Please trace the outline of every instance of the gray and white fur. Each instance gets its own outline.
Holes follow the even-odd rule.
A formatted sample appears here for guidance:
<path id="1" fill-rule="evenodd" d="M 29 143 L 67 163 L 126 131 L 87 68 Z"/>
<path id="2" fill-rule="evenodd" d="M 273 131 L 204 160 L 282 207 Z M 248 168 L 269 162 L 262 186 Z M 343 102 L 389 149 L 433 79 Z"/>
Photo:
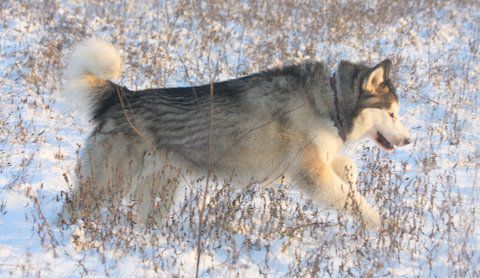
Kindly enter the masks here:
<path id="1" fill-rule="evenodd" d="M 193 175 L 203 175 L 209 167 L 220 177 L 236 176 L 238 185 L 251 181 L 266 182 L 285 177 L 315 201 L 339 210 L 354 212 L 369 228 L 377 229 L 381 223 L 379 214 L 355 189 L 357 171 L 354 161 L 340 154 L 345 143 L 369 136 L 384 149 L 391 150 L 395 145 L 402 146 L 410 142 L 408 131 L 400 124 L 398 98 L 390 78 L 391 61 L 387 60 L 373 67 L 342 61 L 337 68 L 335 77 L 339 104 L 334 103 L 334 90 L 330 84 L 331 72 L 323 63 L 313 61 L 265 71 L 240 78 L 196 87 L 166 88 L 132 91 L 111 81 L 120 75 L 121 57 L 112 45 L 97 39 L 89 39 L 73 49 L 66 71 L 66 93 L 82 108 L 88 108 L 87 112 L 96 127 L 88 138 L 82 155 L 77 186 L 73 193 L 69 214 L 73 215 L 83 211 L 89 213 L 83 200 L 87 194 L 96 208 L 111 205 L 114 200 L 109 194 L 121 191 L 119 199 L 127 198 L 138 204 L 136 220 L 146 221 L 154 216 L 164 218 L 172 205 L 182 171 L 186 170 Z M 338 124 L 337 113 L 343 118 L 342 124 Z"/>

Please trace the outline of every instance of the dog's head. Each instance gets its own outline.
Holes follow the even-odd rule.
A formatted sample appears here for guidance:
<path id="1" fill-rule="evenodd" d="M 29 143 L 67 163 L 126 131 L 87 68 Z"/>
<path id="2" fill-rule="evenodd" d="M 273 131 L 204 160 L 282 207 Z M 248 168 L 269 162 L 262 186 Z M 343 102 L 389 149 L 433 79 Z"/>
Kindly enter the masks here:
<path id="1" fill-rule="evenodd" d="M 393 150 L 395 146 L 403 146 L 409 144 L 411 141 L 407 128 L 401 124 L 399 116 L 399 103 L 395 88 L 390 79 L 390 72 L 392 64 L 390 60 L 386 60 L 372 68 L 370 68 L 360 65 L 353 65 L 357 71 L 353 72 L 350 83 L 352 87 L 350 92 L 355 96 L 352 104 L 355 108 L 355 112 L 351 116 L 351 128 L 349 134 L 347 134 L 347 139 L 352 140 L 367 136 L 373 140 L 383 149 L 389 151 Z"/>

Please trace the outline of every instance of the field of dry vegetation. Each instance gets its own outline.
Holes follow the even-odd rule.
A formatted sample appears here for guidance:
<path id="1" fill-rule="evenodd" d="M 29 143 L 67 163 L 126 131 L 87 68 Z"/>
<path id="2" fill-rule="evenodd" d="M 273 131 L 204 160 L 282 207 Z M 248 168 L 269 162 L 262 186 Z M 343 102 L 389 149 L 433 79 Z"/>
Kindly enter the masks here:
<path id="1" fill-rule="evenodd" d="M 232 1 L 10 1 L 0 1 L 0 276 L 131 276 L 192 277 L 197 271 L 196 257 L 200 254 L 199 276 L 253 277 L 344 276 L 480 276 L 479 181 L 480 146 L 479 141 L 480 39 L 480 5 L 471 1 L 272 1 L 260 0 Z M 68 110 L 62 91 L 63 56 L 73 44 L 93 35 L 109 40 L 119 49 L 124 60 L 124 73 L 118 82 L 132 89 L 165 86 L 189 86 L 238 77 L 275 66 L 313 59 L 325 61 L 333 71 L 342 59 L 373 65 L 388 57 L 394 62 L 393 77 L 402 105 L 401 115 L 414 140 L 411 146 L 386 155 L 368 140 L 349 147 L 345 152 L 354 157 L 360 167 L 359 190 L 380 210 L 384 223 L 379 233 L 366 231 L 348 216 L 315 206 L 292 187 L 282 184 L 263 187 L 252 184 L 242 191 L 225 181 L 213 179 L 209 184 L 200 243 L 197 247 L 198 221 L 206 179 L 194 177 L 185 179 L 186 189 L 165 226 L 147 228 L 125 220 L 107 219 L 59 227 L 55 223 L 64 200 L 74 183 L 78 151 L 93 126 Z M 117 214 L 128 214 L 128 203 Z"/>

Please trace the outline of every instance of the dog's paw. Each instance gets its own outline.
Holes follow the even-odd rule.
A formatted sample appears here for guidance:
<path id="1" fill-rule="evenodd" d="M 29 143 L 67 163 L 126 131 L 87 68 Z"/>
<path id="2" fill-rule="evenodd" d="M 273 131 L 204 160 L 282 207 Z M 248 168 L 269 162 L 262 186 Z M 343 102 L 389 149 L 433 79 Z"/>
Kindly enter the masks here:
<path id="1" fill-rule="evenodd" d="M 380 215 L 376 209 L 372 208 L 369 208 L 362 211 L 362 219 L 367 228 L 368 229 L 374 231 L 378 231 L 381 226 L 381 219 Z"/>

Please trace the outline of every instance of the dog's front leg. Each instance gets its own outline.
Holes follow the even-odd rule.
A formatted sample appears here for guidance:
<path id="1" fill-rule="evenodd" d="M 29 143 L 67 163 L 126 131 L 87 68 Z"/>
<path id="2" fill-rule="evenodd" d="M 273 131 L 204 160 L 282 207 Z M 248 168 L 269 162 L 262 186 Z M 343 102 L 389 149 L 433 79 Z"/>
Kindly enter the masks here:
<path id="1" fill-rule="evenodd" d="M 360 217 L 369 229 L 378 229 L 380 225 L 380 217 L 377 211 L 368 204 L 364 197 L 357 192 L 355 187 L 341 179 L 337 173 L 333 169 L 330 163 L 321 160 L 316 146 L 310 146 L 302 152 L 300 160 L 300 168 L 295 179 L 299 187 L 314 200 L 332 207 L 338 210 L 345 210 L 352 214 Z"/>
<path id="2" fill-rule="evenodd" d="M 356 189 L 356 183 L 358 175 L 358 174 L 355 162 L 350 158 L 345 156 L 338 156 L 331 162 L 331 166 L 334 172 L 345 182 L 353 187 L 353 189 Z"/>

